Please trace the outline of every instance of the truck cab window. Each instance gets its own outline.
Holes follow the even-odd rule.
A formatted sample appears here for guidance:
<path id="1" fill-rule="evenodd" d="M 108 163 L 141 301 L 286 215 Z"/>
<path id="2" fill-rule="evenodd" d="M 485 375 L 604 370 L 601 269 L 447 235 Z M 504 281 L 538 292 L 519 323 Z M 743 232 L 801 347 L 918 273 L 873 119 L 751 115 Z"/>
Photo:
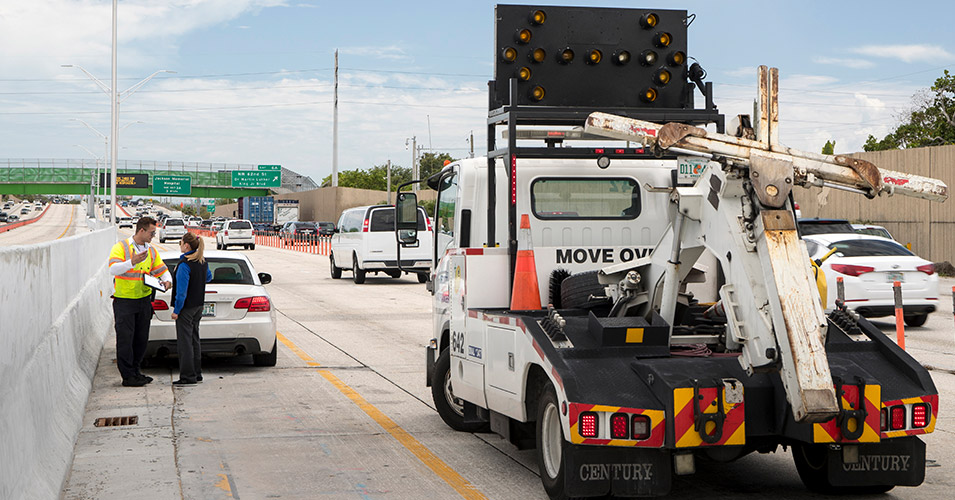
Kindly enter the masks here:
<path id="1" fill-rule="evenodd" d="M 437 210 L 437 229 L 438 233 L 453 237 L 454 233 L 455 211 L 457 194 L 457 174 L 452 174 L 443 178 L 439 186 L 439 190 Z"/>

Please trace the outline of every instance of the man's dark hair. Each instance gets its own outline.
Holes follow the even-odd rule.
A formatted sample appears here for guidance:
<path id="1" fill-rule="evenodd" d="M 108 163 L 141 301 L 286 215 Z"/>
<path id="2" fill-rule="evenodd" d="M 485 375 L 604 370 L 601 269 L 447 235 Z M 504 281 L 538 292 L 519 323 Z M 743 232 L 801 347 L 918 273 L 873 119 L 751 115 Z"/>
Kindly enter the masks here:
<path id="1" fill-rule="evenodd" d="M 147 230 L 150 225 L 155 225 L 157 224 L 156 220 L 150 217 L 141 217 L 138 221 L 136 225 L 136 233 L 142 230 Z"/>

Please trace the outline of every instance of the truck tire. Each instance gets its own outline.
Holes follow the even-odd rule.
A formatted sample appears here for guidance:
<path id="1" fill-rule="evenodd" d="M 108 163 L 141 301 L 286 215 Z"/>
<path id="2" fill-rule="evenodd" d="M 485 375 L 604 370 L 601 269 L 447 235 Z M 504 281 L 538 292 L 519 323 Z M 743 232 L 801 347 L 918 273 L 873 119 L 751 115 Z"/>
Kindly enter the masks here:
<path id="1" fill-rule="evenodd" d="M 597 271 L 586 271 L 586 272 L 575 274 L 568 277 L 563 280 L 560 287 L 560 305 L 564 308 L 580 308 L 587 309 L 606 304 L 606 300 L 594 300 L 589 297 L 593 296 L 604 296 L 605 292 L 604 287 L 598 282 Z"/>
<path id="2" fill-rule="evenodd" d="M 884 493 L 894 488 L 894 485 L 882 485 L 842 487 L 832 485 L 828 478 L 828 455 L 827 445 L 800 443 L 794 445 L 792 449 L 793 458 L 800 478 L 808 490 L 815 492 L 830 495 L 842 495 L 877 494 Z"/>
<path id="3" fill-rule="evenodd" d="M 536 427 L 536 452 L 540 475 L 543 486 L 550 499 L 568 499 L 565 489 L 564 470 L 564 456 L 567 443 L 562 433 L 559 407 L 555 390 L 550 382 L 546 382 L 538 400 Z"/>
<path id="4" fill-rule="evenodd" d="M 908 316 L 904 316 L 904 321 L 907 326 L 914 327 L 918 327 L 922 326 L 926 323 L 928 316 L 929 315 L 926 313 Z"/>
<path id="5" fill-rule="evenodd" d="M 275 366 L 277 359 L 277 338 L 270 353 L 260 354 L 253 354 L 253 362 L 255 366 Z"/>
<path id="6" fill-rule="evenodd" d="M 482 431 L 486 429 L 486 424 L 481 422 L 468 423 L 464 422 L 464 402 L 454 397 L 452 389 L 450 375 L 451 375 L 450 350 L 446 348 L 440 354 L 435 364 L 431 387 L 432 397 L 437 411 L 444 422 L 454 430 L 473 433 Z"/>
<path id="7" fill-rule="evenodd" d="M 332 279 L 340 279 L 342 274 L 342 269 L 336 266 L 335 263 L 333 254 L 329 254 L 330 270 L 330 274 Z"/>
<path id="8" fill-rule="evenodd" d="M 355 284 L 362 284 L 365 282 L 366 272 L 359 267 L 357 256 L 353 256 L 353 280 Z"/>
<path id="9" fill-rule="evenodd" d="M 422 284 L 427 283 L 427 282 L 429 278 L 429 273 L 418 273 L 417 276 L 418 282 Z"/>

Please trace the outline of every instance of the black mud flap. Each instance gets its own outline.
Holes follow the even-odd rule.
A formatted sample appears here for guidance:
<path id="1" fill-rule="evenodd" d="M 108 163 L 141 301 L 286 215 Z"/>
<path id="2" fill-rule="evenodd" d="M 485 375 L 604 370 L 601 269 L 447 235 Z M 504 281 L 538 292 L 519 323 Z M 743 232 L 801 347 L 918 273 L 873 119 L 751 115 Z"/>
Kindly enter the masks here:
<path id="1" fill-rule="evenodd" d="M 842 450 L 829 450 L 828 478 L 832 486 L 862 486 L 881 485 L 918 486 L 923 482 L 925 474 L 925 444 L 917 437 L 886 439 L 880 443 L 859 444 L 858 462 L 844 463 Z"/>
<path id="2" fill-rule="evenodd" d="M 435 348 L 430 345 L 426 347 L 426 387 L 431 387 L 433 382 L 432 377 L 434 369 L 436 363 Z"/>
<path id="3" fill-rule="evenodd" d="M 565 449 L 565 464 L 564 477 L 567 496 L 574 497 L 602 496 L 609 494 L 626 497 L 643 496 L 662 496 L 667 494 L 671 487 L 671 469 L 670 454 L 667 450 L 613 447 L 569 446 Z"/>

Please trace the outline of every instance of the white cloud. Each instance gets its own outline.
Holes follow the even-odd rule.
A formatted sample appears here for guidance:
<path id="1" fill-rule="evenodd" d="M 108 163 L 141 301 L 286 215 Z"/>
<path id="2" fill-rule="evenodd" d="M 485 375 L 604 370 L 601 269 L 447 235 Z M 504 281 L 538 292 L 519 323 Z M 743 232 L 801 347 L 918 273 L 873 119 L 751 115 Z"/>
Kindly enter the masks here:
<path id="1" fill-rule="evenodd" d="M 955 57 L 945 49 L 937 45 L 919 44 L 914 44 L 910 45 L 869 45 L 850 49 L 851 52 L 874 57 L 897 59 L 907 63 L 918 62 L 931 62 L 952 61 Z"/>
<path id="2" fill-rule="evenodd" d="M 742 67 L 732 70 L 723 71 L 723 74 L 733 77 L 742 78 L 749 77 L 755 80 L 757 73 L 757 67 L 753 66 L 745 66 L 747 67 Z"/>
<path id="3" fill-rule="evenodd" d="M 875 64 L 870 61 L 863 59 L 836 58 L 830 57 L 820 57 L 813 57 L 813 62 L 819 64 L 834 65 L 848 67 L 854 69 L 864 69 L 873 67 Z"/>
<path id="4" fill-rule="evenodd" d="M 387 46 L 383 47 L 377 46 L 369 46 L 365 47 L 343 47 L 338 50 L 343 55 L 352 55 L 379 59 L 394 60 L 411 61 L 412 57 L 408 55 L 403 48 L 396 46 Z"/>

